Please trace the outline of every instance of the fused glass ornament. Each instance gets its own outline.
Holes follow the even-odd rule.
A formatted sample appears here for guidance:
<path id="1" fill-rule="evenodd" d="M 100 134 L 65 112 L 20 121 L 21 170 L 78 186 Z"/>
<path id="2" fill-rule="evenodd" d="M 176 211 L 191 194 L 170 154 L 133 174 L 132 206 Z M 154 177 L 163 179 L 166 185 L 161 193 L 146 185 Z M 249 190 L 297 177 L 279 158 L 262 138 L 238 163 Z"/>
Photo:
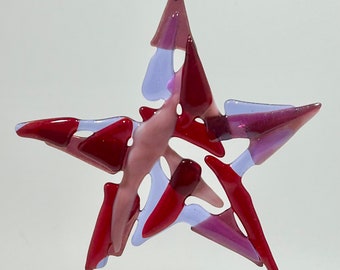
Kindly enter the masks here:
<path id="1" fill-rule="evenodd" d="M 192 231 L 237 253 L 259 266 L 265 265 L 268 270 L 278 269 L 250 195 L 242 181 L 242 177 L 248 169 L 265 161 L 282 146 L 309 120 L 317 113 L 322 105 L 318 103 L 297 107 L 289 105 L 263 104 L 232 100 L 225 101 L 224 114 L 220 112 L 216 105 L 189 26 L 184 0 L 168 0 L 156 33 L 150 44 L 157 48 L 148 66 L 142 87 L 142 94 L 149 101 L 164 100 L 164 104 L 158 109 L 143 106 L 139 110 L 142 122 L 123 116 L 94 120 L 82 120 L 75 118 L 52 118 L 21 123 L 16 126 L 16 131 L 19 136 L 41 140 L 49 145 L 74 156 L 110 174 L 123 171 L 120 184 L 108 183 L 104 185 L 104 197 L 89 247 L 85 269 L 90 270 L 106 266 L 109 256 L 120 256 L 124 251 L 128 238 L 132 234 L 132 244 L 138 246 L 170 227 L 180 222 L 188 224 Z M 202 177 L 202 166 L 190 157 L 182 157 L 168 144 L 171 137 L 176 137 L 210 152 L 205 158 L 206 163 L 216 176 L 232 206 L 223 210 L 223 201 Z M 249 142 L 249 147 L 228 165 L 218 159 L 226 154 L 222 141 L 245 137 Z M 151 187 L 145 206 L 141 209 L 138 188 L 147 174 L 151 176 Z M 220 214 L 212 214 L 200 204 L 187 204 L 187 198 L 192 196 L 200 198 L 210 204 L 221 209 Z M 174 49 L 185 50 L 185 57 L 183 65 L 178 71 L 174 70 Z M 165 169 L 160 163 L 161 158 L 165 159 L 170 170 L 170 177 L 166 176 Z M 78 136 L 79 131 L 89 131 L 91 135 L 84 137 Z M 243 234 L 234 217 L 237 216 L 245 230 Z M 181 106 L 181 113 L 176 109 Z"/>

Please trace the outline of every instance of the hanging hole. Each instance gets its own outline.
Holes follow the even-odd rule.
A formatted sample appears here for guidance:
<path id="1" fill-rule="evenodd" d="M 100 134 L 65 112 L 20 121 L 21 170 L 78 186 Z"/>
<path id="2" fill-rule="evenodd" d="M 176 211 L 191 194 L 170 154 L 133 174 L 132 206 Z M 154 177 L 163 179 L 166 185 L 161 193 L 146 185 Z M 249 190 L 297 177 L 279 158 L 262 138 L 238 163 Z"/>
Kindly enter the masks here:
<path id="1" fill-rule="evenodd" d="M 94 132 L 92 131 L 80 130 L 82 131 L 76 131 L 78 132 L 74 133 L 74 136 L 83 138 L 87 138 L 94 134 Z"/>
<path id="2" fill-rule="evenodd" d="M 204 120 L 202 118 L 198 117 L 196 118 L 195 119 L 195 120 L 197 123 L 204 124 Z"/>
<path id="3" fill-rule="evenodd" d="M 181 115 L 182 113 L 182 108 L 181 104 L 178 104 L 176 108 L 176 111 L 177 115 Z"/>
<path id="4" fill-rule="evenodd" d="M 160 159 L 161 167 L 163 171 L 169 180 L 171 177 L 171 175 L 170 168 L 165 158 L 162 156 Z"/>
<path id="5" fill-rule="evenodd" d="M 247 235 L 247 233 L 243 225 L 238 216 L 234 213 L 234 217 L 237 224 L 237 225 L 241 231 L 246 237 Z"/>
<path id="6" fill-rule="evenodd" d="M 131 147 L 133 144 L 133 139 L 131 136 L 127 142 L 127 146 Z"/>
<path id="7" fill-rule="evenodd" d="M 146 203 L 148 199 L 148 194 L 150 193 L 151 185 L 151 180 L 150 175 L 146 175 L 141 183 L 141 184 L 138 189 L 138 194 L 140 198 L 140 209 L 142 209 L 144 208 Z"/>
<path id="8" fill-rule="evenodd" d="M 249 139 L 245 138 L 238 138 L 234 139 L 225 141 L 222 142 L 224 147 L 228 153 L 228 155 L 227 155 L 223 158 L 224 162 L 229 163 L 233 162 L 236 159 L 249 147 Z"/>
<path id="9" fill-rule="evenodd" d="M 175 50 L 174 53 L 174 70 L 177 71 L 181 68 L 184 62 L 185 56 L 185 52 L 181 50 Z"/>

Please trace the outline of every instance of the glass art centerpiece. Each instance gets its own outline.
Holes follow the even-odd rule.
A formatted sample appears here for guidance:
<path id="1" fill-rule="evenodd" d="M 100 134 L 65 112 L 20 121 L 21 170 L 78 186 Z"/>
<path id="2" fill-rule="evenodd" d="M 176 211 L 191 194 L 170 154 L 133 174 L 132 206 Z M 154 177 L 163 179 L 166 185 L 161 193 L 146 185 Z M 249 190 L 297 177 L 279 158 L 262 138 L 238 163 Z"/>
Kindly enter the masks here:
<path id="1" fill-rule="evenodd" d="M 132 244 L 137 246 L 179 222 L 184 222 L 190 225 L 192 231 L 209 239 L 243 256 L 258 266 L 264 266 L 269 270 L 278 269 L 266 239 L 250 195 L 242 183 L 242 177 L 248 169 L 265 161 L 294 135 L 301 126 L 317 113 L 321 105 L 317 103 L 299 107 L 284 105 L 261 104 L 228 99 L 224 105 L 224 113 L 220 112 L 214 101 L 210 87 L 197 51 L 189 25 L 184 0 L 168 0 L 167 4 L 156 33 L 150 44 L 157 48 L 149 63 L 142 87 L 143 96 L 150 101 L 164 100 L 163 105 L 157 109 L 142 106 L 139 111 L 143 121 L 138 121 L 126 116 L 120 116 L 96 120 L 82 120 L 70 117 L 38 120 L 21 123 L 16 126 L 16 131 L 19 136 L 41 140 L 54 147 L 78 158 L 112 175 L 122 170 L 123 174 L 120 184 L 108 183 L 104 185 L 104 199 L 97 220 L 89 247 L 85 270 L 91 270 L 105 266 L 109 256 L 120 256 L 124 251 L 128 238 L 132 234 Z M 191 196 L 197 197 L 214 206 L 222 209 L 223 201 L 209 185 L 201 177 L 202 168 L 198 162 L 187 157 L 182 157 L 168 144 L 171 137 L 178 137 L 210 153 L 203 159 L 216 176 L 232 206 L 218 214 L 213 214 L 199 204 L 187 204 L 186 199 Z M 226 155 L 222 141 L 244 138 L 249 139 L 249 147 L 229 165 L 218 159 Z M 146 175 L 151 175 L 151 188 L 145 206 L 141 209 L 138 189 Z M 184 63 L 179 70 L 174 71 L 174 53 L 176 49 L 185 51 Z M 160 161 L 163 156 L 170 169 L 170 180 L 166 175 Z M 246 233 L 242 232 L 235 219 L 235 215 L 240 219 Z M 76 135 L 80 131 L 90 131 L 91 135 L 83 137 Z M 131 231 L 136 222 L 136 230 Z"/>

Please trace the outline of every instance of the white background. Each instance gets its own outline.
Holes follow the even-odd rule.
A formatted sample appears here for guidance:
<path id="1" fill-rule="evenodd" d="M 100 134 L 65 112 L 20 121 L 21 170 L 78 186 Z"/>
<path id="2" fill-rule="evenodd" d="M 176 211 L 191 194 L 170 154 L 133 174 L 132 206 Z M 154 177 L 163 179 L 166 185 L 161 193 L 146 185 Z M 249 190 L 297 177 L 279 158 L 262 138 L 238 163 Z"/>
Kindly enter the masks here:
<path id="1" fill-rule="evenodd" d="M 15 124 L 22 121 L 60 116 L 71 116 L 90 119 L 126 115 L 139 120 L 138 109 L 141 105 L 160 106 L 143 100 L 140 89 L 147 64 L 154 51 L 149 44 L 165 6 L 166 0 L 131 1 L 97 0 L 35 0 L 0 0 L 0 101 L 1 119 L 0 256 L 2 269 L 83 269 L 88 245 L 103 196 L 102 187 L 105 182 L 112 181 L 112 177 L 82 162 L 46 146 L 41 142 L 17 137 L 14 131 Z M 244 183 L 251 194 L 270 246 L 280 269 L 338 269 L 340 264 L 339 233 L 340 224 L 339 211 L 339 144 L 340 32 L 340 2 L 335 0 L 210 0 L 187 0 L 186 5 L 192 31 L 216 101 L 221 110 L 226 99 L 234 98 L 248 101 L 302 105 L 318 101 L 323 103 L 322 111 L 308 123 L 277 153 L 262 165 L 251 169 L 244 177 Z M 133 247 L 129 242 L 122 257 L 111 257 L 106 269 L 201 269 L 257 269 L 257 267 L 243 258 L 191 232 L 187 225 L 179 225 L 154 238 L 140 247 Z M 185 155 L 201 162 L 202 158 L 193 148 L 185 144 L 180 150 L 188 150 Z M 232 159 L 239 145 L 228 145 L 228 158 Z"/>

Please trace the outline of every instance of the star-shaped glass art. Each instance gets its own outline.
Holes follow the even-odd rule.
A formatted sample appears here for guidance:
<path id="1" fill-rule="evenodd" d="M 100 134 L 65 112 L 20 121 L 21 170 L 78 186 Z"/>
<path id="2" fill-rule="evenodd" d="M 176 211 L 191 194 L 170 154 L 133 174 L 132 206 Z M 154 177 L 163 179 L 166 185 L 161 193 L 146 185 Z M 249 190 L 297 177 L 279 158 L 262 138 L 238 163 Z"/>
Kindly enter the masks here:
<path id="1" fill-rule="evenodd" d="M 294 135 L 297 130 L 319 111 L 321 105 L 317 103 L 299 107 L 280 105 L 263 104 L 231 100 L 225 101 L 223 114 L 217 108 L 191 33 L 183 0 L 169 0 L 156 33 L 150 44 L 157 49 L 150 61 L 142 87 L 143 96 L 150 101 L 165 100 L 159 109 L 140 107 L 141 122 L 125 116 L 96 120 L 82 120 L 75 118 L 57 118 L 31 121 L 18 124 L 15 130 L 19 136 L 41 140 L 54 147 L 78 158 L 111 174 L 122 171 L 123 175 L 120 184 L 108 183 L 104 185 L 104 199 L 97 220 L 89 248 L 85 269 L 87 270 L 104 267 L 110 254 L 118 257 L 123 253 L 128 237 L 132 234 L 132 244 L 137 246 L 169 227 L 179 222 L 187 222 L 193 231 L 243 256 L 259 266 L 265 265 L 268 270 L 278 269 L 267 242 L 250 196 L 242 182 L 242 177 L 248 169 L 265 161 Z M 218 214 L 212 214 L 201 205 L 185 203 L 188 197 L 195 196 L 216 207 L 223 207 L 223 201 L 201 177 L 202 166 L 190 158 L 190 152 L 186 158 L 181 156 L 168 144 L 171 137 L 178 137 L 211 153 L 203 159 L 216 176 L 232 206 Z M 225 164 L 219 159 L 226 154 L 222 141 L 235 139 L 244 138 L 249 140 L 249 147 L 230 164 Z M 141 209 L 138 188 L 147 174 L 151 175 L 151 189 L 145 206 Z M 185 50 L 185 59 L 181 68 L 175 72 L 173 61 L 174 49 Z M 166 175 L 160 161 L 163 156 L 170 169 L 170 180 Z M 79 131 L 90 131 L 91 135 L 84 137 L 77 135 Z M 236 214 L 244 228 L 245 233 L 240 229 L 235 219 Z M 133 226 L 137 221 L 136 229 L 132 232 Z"/>

